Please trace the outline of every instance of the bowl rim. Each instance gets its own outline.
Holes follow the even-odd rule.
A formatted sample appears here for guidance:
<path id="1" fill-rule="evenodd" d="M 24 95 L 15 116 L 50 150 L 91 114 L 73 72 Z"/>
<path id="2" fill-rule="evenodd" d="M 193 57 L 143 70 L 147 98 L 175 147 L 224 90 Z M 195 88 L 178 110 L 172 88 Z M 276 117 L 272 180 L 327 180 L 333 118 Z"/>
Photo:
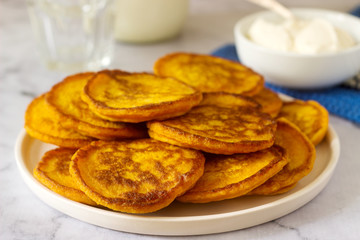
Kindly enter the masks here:
<path id="1" fill-rule="evenodd" d="M 329 52 L 314 54 L 308 54 L 292 52 L 280 51 L 264 47 L 253 42 L 246 36 L 240 28 L 241 28 L 249 21 L 253 22 L 256 18 L 265 15 L 275 15 L 277 14 L 269 10 L 265 10 L 246 15 L 237 21 L 234 27 L 235 42 L 237 46 L 237 39 L 235 38 L 239 38 L 257 50 L 262 52 L 267 53 L 290 57 L 303 58 L 313 58 L 336 57 L 341 55 L 352 54 L 355 52 L 360 52 L 360 40 L 356 38 L 356 44 L 350 48 L 346 49 L 336 52 Z M 290 10 L 296 14 L 308 13 L 312 12 L 316 13 L 338 15 L 349 19 L 358 23 L 360 28 L 360 18 L 345 12 L 336 11 L 332 10 L 317 8 L 290 8 Z"/>

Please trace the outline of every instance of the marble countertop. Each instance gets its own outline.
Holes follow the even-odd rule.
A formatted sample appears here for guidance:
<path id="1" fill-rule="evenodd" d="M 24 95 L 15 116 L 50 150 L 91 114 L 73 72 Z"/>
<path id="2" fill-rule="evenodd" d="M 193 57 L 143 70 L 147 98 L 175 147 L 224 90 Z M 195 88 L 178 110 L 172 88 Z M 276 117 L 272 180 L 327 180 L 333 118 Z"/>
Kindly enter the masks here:
<path id="1" fill-rule="evenodd" d="M 25 184 L 17 167 L 14 154 L 14 147 L 17 135 L 23 129 L 25 109 L 33 98 L 46 91 L 53 85 L 65 77 L 65 73 L 48 71 L 39 61 L 34 44 L 24 0 L 0 1 L 0 170 L 0 239 L 34 239 L 38 240 L 59 239 L 170 239 L 174 238 L 199 239 L 360 239 L 360 140 L 360 126 L 335 116 L 330 116 L 330 122 L 338 133 L 341 144 L 340 159 L 333 176 L 324 190 L 309 203 L 297 210 L 281 218 L 251 228 L 213 235 L 180 237 L 150 236 L 120 232 L 91 225 L 68 216 L 50 207 L 40 200 Z M 233 42 L 232 28 L 237 20 L 246 14 L 261 9 L 244 1 L 226 0 L 221 1 L 201 0 L 192 0 L 188 19 L 183 33 L 178 37 L 169 41 L 146 45 L 136 45 L 117 43 L 114 63 L 111 67 L 131 71 L 151 71 L 153 62 L 159 57 L 172 51 L 185 51 L 201 53 L 208 53 L 224 44 Z M 304 1 L 288 0 L 282 2 L 291 7 L 319 7 L 343 11 L 347 11 L 356 6 L 358 0 Z"/>

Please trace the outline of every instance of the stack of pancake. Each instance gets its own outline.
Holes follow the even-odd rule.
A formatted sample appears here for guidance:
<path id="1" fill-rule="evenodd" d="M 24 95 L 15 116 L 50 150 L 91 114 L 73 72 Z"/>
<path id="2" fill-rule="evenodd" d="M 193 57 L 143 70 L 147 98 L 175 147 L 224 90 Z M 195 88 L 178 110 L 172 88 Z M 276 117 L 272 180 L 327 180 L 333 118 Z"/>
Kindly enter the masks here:
<path id="1" fill-rule="evenodd" d="M 241 64 L 212 56 L 186 53 L 173 53 L 158 59 L 154 65 L 154 73 L 131 73 L 119 70 L 105 70 L 98 72 L 79 73 L 66 78 L 30 103 L 25 114 L 25 128 L 29 135 L 46 143 L 55 144 L 58 148 L 46 152 L 34 170 L 34 176 L 47 187 L 55 192 L 75 201 L 91 205 L 106 207 L 113 210 L 130 213 L 143 213 L 154 212 L 167 206 L 175 200 L 183 202 L 203 203 L 239 197 L 246 195 L 271 195 L 284 193 L 295 187 L 296 183 L 311 171 L 316 157 L 315 145 L 319 144 L 326 134 L 328 126 L 328 111 L 317 102 L 296 100 L 285 102 L 274 92 L 264 86 L 263 77 Z"/>

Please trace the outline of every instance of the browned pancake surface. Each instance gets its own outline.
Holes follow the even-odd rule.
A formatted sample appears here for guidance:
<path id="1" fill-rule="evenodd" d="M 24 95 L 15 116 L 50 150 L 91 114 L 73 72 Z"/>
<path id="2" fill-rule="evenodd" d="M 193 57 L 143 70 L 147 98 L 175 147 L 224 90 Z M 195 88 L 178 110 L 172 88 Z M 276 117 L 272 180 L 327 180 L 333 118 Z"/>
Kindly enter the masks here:
<path id="1" fill-rule="evenodd" d="M 179 52 L 166 55 L 157 60 L 154 66 L 154 73 L 160 76 L 173 77 L 182 81 L 192 86 L 202 92 L 225 92 L 249 95 L 253 95 L 259 92 L 263 87 L 264 82 L 263 77 L 250 69 L 236 62 L 230 61 L 225 59 L 207 55 L 184 53 Z"/>
<path id="2" fill-rule="evenodd" d="M 228 154 L 252 152 L 270 147 L 274 141 L 274 135 L 276 128 L 276 122 L 267 114 L 262 112 L 256 108 L 250 107 L 226 108 L 213 105 L 202 105 L 194 108 L 185 115 L 175 118 L 162 121 L 156 121 L 148 122 L 149 134 L 152 138 L 162 141 L 177 145 L 196 149 L 211 153 L 222 154 Z"/>
<path id="3" fill-rule="evenodd" d="M 313 167 L 316 156 L 316 151 L 314 145 L 301 131 L 298 127 L 284 118 L 280 118 L 277 122 L 278 125 L 276 133 L 275 143 L 285 149 L 289 162 L 280 172 L 260 186 L 252 191 L 250 194 L 265 195 L 271 195 L 285 192 L 286 191 L 292 189 L 298 181 L 310 173 Z"/>
<path id="4" fill-rule="evenodd" d="M 281 107 L 282 107 L 283 103 L 281 99 L 276 92 L 273 91 L 268 88 L 263 88 L 260 92 L 253 96 L 251 97 L 262 106 L 264 112 L 265 112 L 271 115 L 272 117 L 276 117 L 280 111 Z"/>
<path id="5" fill-rule="evenodd" d="M 78 150 L 74 156 L 70 168 L 70 172 L 79 184 L 81 189 L 94 201 L 113 210 L 132 213 L 143 213 L 156 211 L 169 205 L 175 198 L 183 193 L 193 186 L 203 173 L 205 159 L 203 155 L 197 151 L 178 147 L 165 143 L 150 139 L 143 139 L 141 140 L 109 142 L 102 141 L 94 142 L 90 145 Z"/>
<path id="6" fill-rule="evenodd" d="M 139 138 L 146 137 L 147 133 L 144 125 L 128 123 L 116 122 L 105 120 L 99 117 L 90 110 L 88 104 L 81 100 L 81 95 L 86 84 L 95 74 L 93 73 L 80 73 L 78 74 L 72 75 L 66 78 L 61 82 L 55 85 L 46 95 L 46 100 L 66 117 L 67 127 L 80 132 L 85 135 L 100 139 L 110 140 L 120 138 Z"/>
<path id="7" fill-rule="evenodd" d="M 305 133 L 305 134 L 313 143 L 315 145 L 319 144 L 325 136 L 328 128 L 329 119 L 329 115 L 327 110 L 317 102 L 312 100 L 307 101 L 297 100 L 288 102 L 284 102 L 278 117 L 282 117 L 287 119 L 299 127 L 301 131 Z"/>
<path id="8" fill-rule="evenodd" d="M 71 158 L 76 151 L 76 149 L 58 148 L 46 152 L 42 158 L 38 163 L 34 171 L 34 175 L 40 182 L 51 190 L 65 197 L 75 201 L 92 205 L 96 205 L 94 201 L 87 197 L 79 188 L 74 180 L 71 176 L 69 170 L 69 166 Z"/>
<path id="9" fill-rule="evenodd" d="M 243 195 L 260 185 L 281 170 L 288 161 L 284 156 L 283 150 L 279 147 L 275 146 L 270 148 L 252 153 L 242 154 L 236 154 L 228 156 L 224 155 L 206 155 L 206 161 L 204 174 L 198 181 L 194 187 L 181 196 L 177 198 L 179 201 L 186 202 L 202 203 L 227 199 L 238 197 Z"/>
<path id="10" fill-rule="evenodd" d="M 251 97 L 248 97 L 244 95 L 231 93 L 221 92 L 213 92 L 211 93 L 203 93 L 203 98 L 199 105 L 212 105 L 229 108 L 246 107 L 252 107 L 260 109 L 261 105 Z"/>
<path id="11" fill-rule="evenodd" d="M 96 74 L 94 78 L 90 79 L 85 87 L 82 95 L 82 99 L 89 104 L 90 109 L 100 117 L 113 121 L 136 122 L 141 122 L 156 119 L 162 119 L 182 115 L 200 102 L 202 98 L 202 94 L 184 83 L 172 78 L 161 77 L 146 73 L 130 73 L 114 70 L 113 71 L 105 70 Z"/>

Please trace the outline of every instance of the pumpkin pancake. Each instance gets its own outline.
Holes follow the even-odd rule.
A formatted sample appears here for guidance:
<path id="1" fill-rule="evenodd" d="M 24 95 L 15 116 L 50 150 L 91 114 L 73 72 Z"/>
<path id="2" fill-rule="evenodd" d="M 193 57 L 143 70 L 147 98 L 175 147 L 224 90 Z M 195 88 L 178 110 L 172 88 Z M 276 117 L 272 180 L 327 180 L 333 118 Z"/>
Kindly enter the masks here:
<path id="1" fill-rule="evenodd" d="M 276 195 L 285 193 L 293 189 L 297 184 L 297 182 L 293 184 L 282 188 L 278 190 L 277 191 L 272 193 L 271 195 Z"/>
<path id="2" fill-rule="evenodd" d="M 167 206 L 178 196 L 182 194 L 194 185 L 203 173 L 205 158 L 200 152 L 194 150 L 182 148 L 176 146 L 150 139 L 140 139 L 138 140 L 127 140 L 112 142 L 101 141 L 94 142 L 87 146 L 78 150 L 73 157 L 70 166 L 70 172 L 77 182 L 81 189 L 93 200 L 97 203 L 117 211 L 132 213 L 146 213 L 158 210 Z"/>
<path id="3" fill-rule="evenodd" d="M 141 124 L 114 122 L 102 119 L 93 113 L 85 102 L 81 100 L 81 94 L 89 79 L 90 79 L 96 74 L 92 73 L 80 73 L 67 77 L 61 82 L 55 85 L 46 95 L 46 100 L 60 112 L 65 115 L 68 119 L 65 123 L 69 123 L 65 127 L 71 128 L 85 135 L 100 139 L 110 140 L 120 138 L 142 138 L 147 136 L 147 131 L 145 125 Z"/>
<path id="4" fill-rule="evenodd" d="M 252 191 L 249 195 L 271 195 L 283 192 L 282 190 L 288 188 L 288 190 L 302 178 L 312 171 L 316 155 L 316 151 L 313 144 L 301 131 L 297 126 L 286 119 L 281 118 L 277 120 L 277 128 L 275 142 L 278 145 L 284 148 L 289 159 L 289 163 L 278 173 L 267 181 L 262 185 Z"/>
<path id="5" fill-rule="evenodd" d="M 172 144 L 191 148 L 217 154 L 228 154 L 252 152 L 267 148 L 273 145 L 275 137 L 276 123 L 268 114 L 261 112 L 258 108 L 250 107 L 244 107 L 230 108 L 213 105 L 201 105 L 194 108 L 183 116 L 178 117 L 161 121 L 152 121 L 147 123 L 150 137 L 162 141 Z"/>
<path id="6" fill-rule="evenodd" d="M 44 142 L 54 144 L 58 146 L 70 148 L 78 148 L 85 145 L 89 144 L 93 139 L 82 135 L 74 130 L 70 129 L 64 127 L 63 124 L 66 125 L 63 115 L 60 113 L 53 107 L 47 103 L 45 99 L 45 95 L 41 95 L 33 100 L 29 105 L 25 113 L 25 129 L 29 135 Z"/>
<path id="7" fill-rule="evenodd" d="M 204 174 L 197 182 L 193 188 L 192 188 L 183 195 L 176 199 L 182 202 L 205 203 L 207 202 L 217 201 L 234 198 L 244 195 L 261 184 L 281 170 L 288 161 L 282 148 L 274 145 L 273 147 L 252 153 L 228 155 L 206 155 L 206 160 Z"/>
<path id="8" fill-rule="evenodd" d="M 91 205 L 96 205 L 96 203 L 86 196 L 78 187 L 76 183 L 70 174 L 69 170 L 69 166 L 71 158 L 76 151 L 76 149 L 58 148 L 46 152 L 42 158 L 38 163 L 33 173 L 35 178 L 48 188 L 53 191 L 65 197 L 78 202 L 85 203 Z"/>
<path id="9" fill-rule="evenodd" d="M 173 77 L 190 85 L 202 92 L 225 92 L 241 94 L 252 96 L 259 92 L 263 88 L 264 82 L 263 77 L 250 69 L 236 62 L 217 57 L 206 55 L 183 53 L 179 52 L 163 56 L 162 58 L 158 59 L 154 65 L 154 73 L 160 76 L 167 77 Z"/>
<path id="10" fill-rule="evenodd" d="M 263 88 L 259 93 L 251 97 L 263 107 L 263 111 L 271 115 L 273 118 L 277 116 L 283 104 L 282 100 L 281 99 L 276 92 L 273 91 L 268 88 Z"/>
<path id="11" fill-rule="evenodd" d="M 311 100 L 307 101 L 297 100 L 288 102 L 284 102 L 278 117 L 283 117 L 294 123 L 296 125 L 304 132 L 313 143 L 315 145 L 319 144 L 325 136 L 328 128 L 329 116 L 328 111 L 322 106 L 318 102 Z"/>
<path id="12" fill-rule="evenodd" d="M 88 103 L 90 109 L 96 114 L 101 117 L 112 121 L 135 122 L 141 122 L 156 119 L 162 119 L 182 115 L 200 102 L 202 98 L 202 94 L 184 83 L 171 78 L 161 77 L 146 73 L 128 73 L 116 70 L 111 71 L 105 70 L 96 74 L 93 78 L 89 80 L 82 95 L 82 99 Z"/>
<path id="13" fill-rule="evenodd" d="M 212 93 L 203 93 L 203 98 L 200 104 L 198 105 L 214 105 L 222 107 L 227 107 L 231 108 L 236 107 L 252 107 L 260 109 L 261 105 L 257 102 L 251 98 L 243 95 L 221 92 L 214 92 Z"/>

